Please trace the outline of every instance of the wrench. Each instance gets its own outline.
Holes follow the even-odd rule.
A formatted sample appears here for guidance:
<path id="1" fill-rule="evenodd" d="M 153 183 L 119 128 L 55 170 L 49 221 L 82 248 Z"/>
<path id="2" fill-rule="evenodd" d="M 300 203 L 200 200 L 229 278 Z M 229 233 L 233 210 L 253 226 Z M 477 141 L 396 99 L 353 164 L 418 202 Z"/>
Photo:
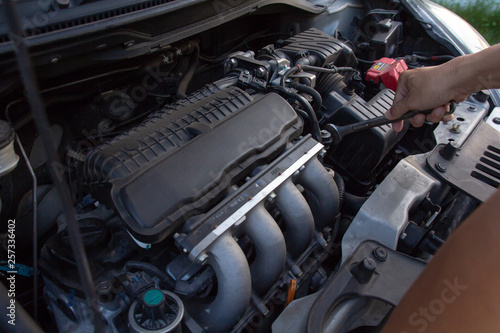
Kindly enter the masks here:
<path id="1" fill-rule="evenodd" d="M 325 129 L 332 134 L 333 144 L 337 145 L 346 135 L 364 130 L 375 127 L 397 122 L 403 120 L 409 119 L 418 114 L 424 114 L 426 115 L 432 112 L 432 108 L 428 110 L 420 111 L 411 111 L 399 118 L 391 120 L 389 120 L 383 116 L 378 117 L 342 126 L 337 126 L 333 124 L 329 123 L 325 125 Z M 446 113 L 446 115 L 453 114 L 456 108 L 456 103 L 453 99 L 450 103 L 450 111 Z"/>

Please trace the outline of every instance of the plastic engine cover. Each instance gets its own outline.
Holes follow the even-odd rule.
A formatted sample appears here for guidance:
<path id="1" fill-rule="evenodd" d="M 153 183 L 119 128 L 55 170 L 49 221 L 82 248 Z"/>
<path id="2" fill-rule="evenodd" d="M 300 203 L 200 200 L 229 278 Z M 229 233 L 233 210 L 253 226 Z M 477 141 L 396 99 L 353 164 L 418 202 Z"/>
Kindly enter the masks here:
<path id="1" fill-rule="evenodd" d="M 111 207 L 118 213 L 133 236 L 141 242 L 154 243 L 163 240 L 191 216 L 204 213 L 227 193 L 230 186 L 243 179 L 258 165 L 269 163 L 284 150 L 288 142 L 299 135 L 302 130 L 302 122 L 293 109 L 284 99 L 274 93 L 252 97 L 237 88 L 228 88 L 231 92 L 221 91 L 197 101 L 195 106 L 189 103 L 170 112 L 168 116 L 161 115 L 154 117 L 155 121 L 147 121 L 97 149 L 87 156 L 85 169 L 87 181 L 94 195 Z M 162 127 L 177 128 L 181 125 L 183 130 L 168 137 L 177 138 L 177 143 L 170 139 L 161 145 L 155 140 L 151 140 L 151 135 Z M 214 121 L 207 122 L 209 114 Z M 177 114 L 177 119 L 172 119 L 172 114 Z"/>
<path id="2" fill-rule="evenodd" d="M 321 65 L 332 62 L 339 66 L 357 66 L 357 60 L 352 51 L 341 41 L 315 28 L 311 28 L 286 40 L 277 43 L 278 50 L 285 54 L 294 62 L 305 54 L 312 54 L 318 57 L 321 61 Z"/>
<path id="3" fill-rule="evenodd" d="M 371 186 L 373 179 L 373 172 L 382 160 L 406 132 L 407 124 L 401 133 L 395 132 L 389 124 L 364 131 L 347 135 L 338 146 L 327 155 L 328 162 L 350 178 L 346 184 L 350 186 L 350 190 L 357 194 L 367 190 Z M 390 108 L 395 94 L 392 90 L 384 89 L 368 102 L 357 96 L 348 101 L 336 92 L 332 92 L 326 97 L 324 105 L 328 108 L 337 111 L 327 120 L 339 126 L 345 125 L 382 116 Z"/>

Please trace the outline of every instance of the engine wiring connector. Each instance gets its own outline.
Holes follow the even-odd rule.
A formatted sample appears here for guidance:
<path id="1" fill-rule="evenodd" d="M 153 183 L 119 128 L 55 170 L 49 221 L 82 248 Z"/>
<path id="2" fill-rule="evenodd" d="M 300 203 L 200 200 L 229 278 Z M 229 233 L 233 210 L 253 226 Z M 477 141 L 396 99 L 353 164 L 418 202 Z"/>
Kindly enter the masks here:
<path id="1" fill-rule="evenodd" d="M 398 60 L 384 57 L 378 60 L 374 61 L 372 67 L 367 71 L 366 76 L 366 81 L 371 82 L 378 84 L 382 83 L 386 88 L 396 91 L 398 81 L 400 74 L 409 68 L 403 59 Z"/>

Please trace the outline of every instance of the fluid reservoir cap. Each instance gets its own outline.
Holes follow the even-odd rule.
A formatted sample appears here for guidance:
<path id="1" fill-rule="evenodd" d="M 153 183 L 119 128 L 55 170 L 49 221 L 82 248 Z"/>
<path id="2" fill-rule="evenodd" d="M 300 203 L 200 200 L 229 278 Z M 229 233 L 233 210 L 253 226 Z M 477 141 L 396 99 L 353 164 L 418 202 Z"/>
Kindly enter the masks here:
<path id="1" fill-rule="evenodd" d="M 6 122 L 2 120 L 0 120 L 0 149 L 2 149 L 9 145 L 14 139 L 15 135 L 13 128 Z"/>
<path id="2" fill-rule="evenodd" d="M 168 291 L 163 291 L 156 289 L 151 289 L 144 293 L 142 297 L 143 301 L 135 300 L 131 305 L 128 312 L 128 318 L 132 332 L 141 333 L 172 333 L 181 331 L 181 324 L 184 314 L 184 307 L 179 297 L 173 293 Z"/>
<path id="3" fill-rule="evenodd" d="M 157 289 L 153 289 L 148 291 L 144 294 L 143 298 L 145 305 L 152 307 L 157 306 L 164 300 L 164 296 L 163 292 Z"/>

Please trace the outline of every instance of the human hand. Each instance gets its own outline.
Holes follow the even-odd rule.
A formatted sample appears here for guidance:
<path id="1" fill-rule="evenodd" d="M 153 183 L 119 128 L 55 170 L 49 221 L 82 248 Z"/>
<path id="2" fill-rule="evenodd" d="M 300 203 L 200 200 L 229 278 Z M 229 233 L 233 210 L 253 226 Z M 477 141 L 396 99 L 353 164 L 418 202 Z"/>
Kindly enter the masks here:
<path id="1" fill-rule="evenodd" d="M 397 90 L 393 104 L 391 108 L 385 115 L 387 119 L 395 119 L 400 117 L 411 110 L 423 110 L 434 109 L 428 115 L 418 114 L 411 118 L 410 122 L 413 126 L 418 127 L 422 126 L 425 121 L 438 122 L 442 120 L 446 122 L 454 118 L 452 115 L 445 115 L 450 109 L 450 101 L 455 100 L 459 102 L 464 100 L 469 94 L 461 90 L 460 87 L 456 88 L 453 81 L 454 74 L 453 69 L 455 60 L 439 66 L 428 67 L 405 71 L 399 77 Z M 393 123 L 394 130 L 400 132 L 403 127 L 403 121 Z"/>

